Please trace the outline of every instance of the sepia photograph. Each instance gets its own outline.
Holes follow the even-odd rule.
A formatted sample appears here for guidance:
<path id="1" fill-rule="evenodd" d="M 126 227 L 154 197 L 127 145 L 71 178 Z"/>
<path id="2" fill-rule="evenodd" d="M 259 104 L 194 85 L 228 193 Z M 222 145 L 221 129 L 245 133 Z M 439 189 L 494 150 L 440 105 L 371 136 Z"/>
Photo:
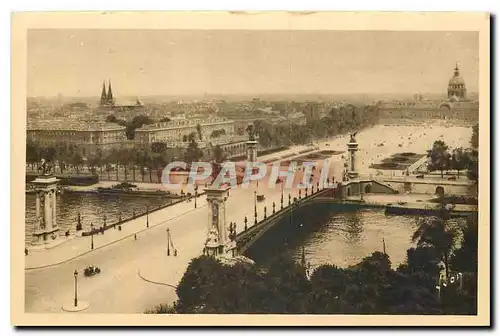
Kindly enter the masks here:
<path id="1" fill-rule="evenodd" d="M 489 15 L 482 13 L 262 13 L 254 16 L 233 13 L 173 12 L 87 14 L 75 13 L 19 13 L 12 15 L 12 265 L 12 323 L 16 325 L 464 325 L 490 325 L 490 158 Z"/>

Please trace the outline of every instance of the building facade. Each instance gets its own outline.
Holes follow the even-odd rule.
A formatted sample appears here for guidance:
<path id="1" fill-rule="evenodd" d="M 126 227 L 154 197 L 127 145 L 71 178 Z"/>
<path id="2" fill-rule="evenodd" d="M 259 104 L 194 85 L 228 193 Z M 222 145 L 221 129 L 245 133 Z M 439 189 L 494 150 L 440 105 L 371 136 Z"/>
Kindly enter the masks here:
<path id="1" fill-rule="evenodd" d="M 477 101 L 468 99 L 465 81 L 461 76 L 457 63 L 453 75 L 448 82 L 447 93 L 447 99 L 437 99 L 433 100 L 425 99 L 420 95 L 415 95 L 413 100 L 404 100 L 380 101 L 377 105 L 379 109 L 381 117 L 391 118 L 414 119 L 450 119 L 477 122 L 479 118 L 479 102 Z"/>
<path id="2" fill-rule="evenodd" d="M 208 119 L 196 119 L 174 120 L 167 122 L 145 125 L 135 131 L 135 139 L 138 144 L 147 145 L 157 142 L 163 142 L 170 146 L 185 142 L 187 137 L 192 133 L 196 134 L 196 140 L 207 141 L 221 137 L 231 137 L 235 135 L 234 122 L 223 118 L 210 118 Z M 201 132 L 201 140 L 199 137 L 198 128 Z"/>
<path id="3" fill-rule="evenodd" d="M 93 154 L 99 149 L 104 152 L 114 148 L 119 148 L 126 140 L 125 127 L 113 123 L 97 122 L 86 122 L 64 119 L 66 120 L 50 120 L 29 122 L 27 126 L 27 140 L 44 147 L 55 146 L 61 144 L 68 145 L 75 145 L 80 151 L 81 155 L 85 158 Z"/>

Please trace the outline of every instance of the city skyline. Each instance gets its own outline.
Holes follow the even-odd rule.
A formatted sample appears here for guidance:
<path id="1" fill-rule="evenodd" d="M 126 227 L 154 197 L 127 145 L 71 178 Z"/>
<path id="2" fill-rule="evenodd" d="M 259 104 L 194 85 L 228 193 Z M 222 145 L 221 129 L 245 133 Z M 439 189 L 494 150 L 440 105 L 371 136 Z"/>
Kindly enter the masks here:
<path id="1" fill-rule="evenodd" d="M 444 93 L 457 61 L 469 92 L 478 92 L 478 34 L 474 32 L 405 32 L 341 31 L 221 31 L 135 30 L 34 30 L 28 32 L 28 97 L 52 97 L 58 95 L 80 97 L 98 96 L 104 80 L 111 80 L 116 97 L 167 95 L 187 96 L 192 95 L 313 94 L 317 95 L 372 94 Z"/>

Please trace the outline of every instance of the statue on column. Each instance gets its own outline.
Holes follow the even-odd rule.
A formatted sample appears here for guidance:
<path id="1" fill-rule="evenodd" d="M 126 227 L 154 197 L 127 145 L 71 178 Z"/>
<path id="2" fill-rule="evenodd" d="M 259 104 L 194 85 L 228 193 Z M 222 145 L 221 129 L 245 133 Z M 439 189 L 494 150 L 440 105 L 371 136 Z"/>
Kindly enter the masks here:
<path id="1" fill-rule="evenodd" d="M 42 157 L 40 164 L 38 168 L 38 171 L 42 170 L 42 175 L 49 175 L 51 174 L 52 166 L 48 161 L 43 158 Z"/>
<path id="2" fill-rule="evenodd" d="M 249 137 L 250 142 L 251 141 L 255 141 L 255 132 L 254 125 L 250 124 L 247 128 L 246 131 Z"/>
<path id="3" fill-rule="evenodd" d="M 358 132 L 353 132 L 355 133 L 350 133 L 350 141 L 351 143 L 355 143 L 356 141 L 355 137 Z"/>

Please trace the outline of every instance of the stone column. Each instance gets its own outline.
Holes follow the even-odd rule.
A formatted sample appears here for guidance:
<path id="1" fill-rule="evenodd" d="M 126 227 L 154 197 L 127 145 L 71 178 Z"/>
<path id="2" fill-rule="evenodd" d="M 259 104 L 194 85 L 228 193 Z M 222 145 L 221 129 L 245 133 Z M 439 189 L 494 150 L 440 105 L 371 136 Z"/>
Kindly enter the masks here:
<path id="1" fill-rule="evenodd" d="M 52 205 L 52 219 L 51 221 L 52 227 L 56 227 L 57 226 L 56 219 L 56 198 L 57 194 L 56 190 L 53 190 L 52 193 L 53 198 Z"/>
<path id="2" fill-rule="evenodd" d="M 37 220 L 39 219 L 40 215 L 40 197 L 41 192 L 37 191 L 36 194 L 36 216 Z"/>
<path id="3" fill-rule="evenodd" d="M 51 218 L 50 199 L 50 191 L 48 191 L 45 193 L 44 206 L 45 224 L 45 229 L 51 227 L 51 222 L 52 222 Z"/>

